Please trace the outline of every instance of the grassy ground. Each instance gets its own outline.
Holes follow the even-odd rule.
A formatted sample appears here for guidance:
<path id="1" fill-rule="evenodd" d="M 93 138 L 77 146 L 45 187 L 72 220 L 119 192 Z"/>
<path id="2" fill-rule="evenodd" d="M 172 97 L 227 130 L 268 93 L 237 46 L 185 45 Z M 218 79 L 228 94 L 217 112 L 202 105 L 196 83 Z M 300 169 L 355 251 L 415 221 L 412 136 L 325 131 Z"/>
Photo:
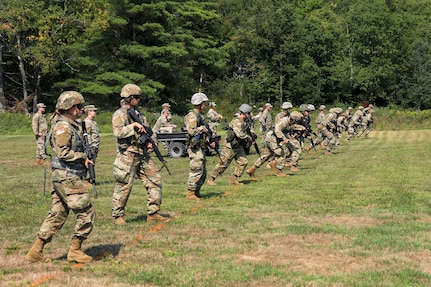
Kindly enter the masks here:
<path id="1" fill-rule="evenodd" d="M 113 223 L 110 213 L 113 186 L 112 165 L 115 155 L 115 140 L 111 134 L 103 134 L 101 152 L 97 164 L 99 198 L 93 200 L 97 213 L 96 225 L 89 239 L 84 242 L 84 250 L 96 259 L 90 264 L 71 264 L 65 259 L 74 223 L 73 213 L 63 228 L 46 247 L 45 254 L 55 260 L 48 264 L 28 263 L 24 258 L 50 205 L 49 194 L 43 195 L 43 167 L 34 165 L 35 144 L 32 136 L 0 136 L 0 238 L 0 286 L 268 286 L 431 286 L 431 206 L 429 177 L 431 130 L 406 131 L 373 131 L 369 139 L 362 138 L 342 143 L 334 155 L 314 154 L 305 155 L 301 163 L 302 170 L 286 178 L 277 178 L 265 166 L 257 170 L 258 182 L 250 183 L 246 174 L 240 180 L 247 184 L 239 188 L 226 185 L 233 166 L 217 179 L 218 186 L 204 186 L 202 202 L 185 201 L 188 158 L 167 159 L 172 176 L 161 170 L 164 178 L 162 212 L 171 214 L 175 220 L 164 224 L 147 223 L 145 213 L 145 191 L 137 181 L 127 206 L 127 226 L 118 226 Z M 208 157 L 209 172 L 216 165 L 217 157 Z M 248 161 L 254 161 L 258 155 L 251 153 Z"/>

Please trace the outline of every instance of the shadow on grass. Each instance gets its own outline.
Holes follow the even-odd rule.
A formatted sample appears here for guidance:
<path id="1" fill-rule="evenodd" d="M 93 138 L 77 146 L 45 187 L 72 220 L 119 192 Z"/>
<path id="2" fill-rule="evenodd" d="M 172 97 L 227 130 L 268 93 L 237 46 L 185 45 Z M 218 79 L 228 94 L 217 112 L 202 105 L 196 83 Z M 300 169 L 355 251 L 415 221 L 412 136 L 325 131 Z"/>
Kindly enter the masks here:
<path id="1" fill-rule="evenodd" d="M 88 255 L 94 258 L 92 259 L 94 260 L 101 260 L 104 258 L 111 257 L 115 257 L 119 255 L 120 249 L 125 245 L 121 244 L 108 244 L 106 245 L 100 245 L 91 247 L 84 250 L 83 251 Z M 55 259 L 56 260 L 67 260 L 67 254 Z"/>

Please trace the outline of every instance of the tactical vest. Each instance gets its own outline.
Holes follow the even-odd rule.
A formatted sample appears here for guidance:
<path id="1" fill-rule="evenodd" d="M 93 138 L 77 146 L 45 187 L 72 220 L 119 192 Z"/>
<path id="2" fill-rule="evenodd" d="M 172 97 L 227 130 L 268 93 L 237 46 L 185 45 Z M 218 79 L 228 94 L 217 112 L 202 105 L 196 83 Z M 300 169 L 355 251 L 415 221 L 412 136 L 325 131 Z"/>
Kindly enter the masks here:
<path id="1" fill-rule="evenodd" d="M 53 148 L 55 153 L 52 158 L 51 163 L 51 167 L 54 169 L 66 170 L 66 171 L 78 176 L 83 177 L 86 175 L 87 171 L 83 161 L 79 160 L 72 162 L 67 162 L 59 158 L 55 150 L 54 135 L 51 138 Z M 57 122 L 62 121 L 68 124 L 72 131 L 72 138 L 71 140 L 72 144 L 71 149 L 75 152 L 84 152 L 85 150 L 84 144 L 84 140 L 79 133 L 75 128 L 75 127 L 66 121 L 60 118 Z"/>

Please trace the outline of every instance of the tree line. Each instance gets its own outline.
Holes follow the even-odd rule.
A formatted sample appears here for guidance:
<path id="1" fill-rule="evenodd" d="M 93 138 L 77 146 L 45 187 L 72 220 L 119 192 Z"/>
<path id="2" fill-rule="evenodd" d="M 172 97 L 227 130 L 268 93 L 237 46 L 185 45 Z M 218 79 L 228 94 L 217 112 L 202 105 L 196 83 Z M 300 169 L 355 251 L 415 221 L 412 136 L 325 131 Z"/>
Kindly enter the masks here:
<path id="1" fill-rule="evenodd" d="M 31 113 L 38 101 L 53 106 L 59 94 L 65 90 L 79 90 L 88 101 L 106 110 L 114 110 L 119 104 L 119 91 L 123 85 L 130 82 L 138 84 L 146 95 L 146 107 L 158 110 L 162 102 L 171 102 L 175 113 L 184 114 L 188 108 L 191 95 L 197 91 L 203 91 L 212 99 L 231 107 L 241 103 L 281 103 L 290 100 L 296 107 L 302 103 L 352 105 L 369 102 L 379 106 L 396 106 L 412 109 L 431 109 L 431 80 L 430 25 L 431 7 L 426 0 L 211 0 L 204 1 L 158 0 L 37 0 L 28 2 L 23 0 L 0 0 L 0 110 L 12 110 Z"/>

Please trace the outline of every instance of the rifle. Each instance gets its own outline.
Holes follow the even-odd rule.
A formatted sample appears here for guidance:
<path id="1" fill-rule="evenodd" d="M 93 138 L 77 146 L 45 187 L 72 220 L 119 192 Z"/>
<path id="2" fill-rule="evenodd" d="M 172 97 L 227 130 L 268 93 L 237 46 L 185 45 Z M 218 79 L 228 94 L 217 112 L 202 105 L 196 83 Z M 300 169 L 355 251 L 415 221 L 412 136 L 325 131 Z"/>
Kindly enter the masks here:
<path id="1" fill-rule="evenodd" d="M 86 154 L 87 154 L 87 158 L 93 162 L 94 158 L 89 145 L 88 139 L 88 135 L 86 129 L 85 121 L 82 121 L 81 123 L 83 131 L 84 142 Z M 89 178 L 89 182 L 92 184 L 93 188 L 94 197 L 97 198 L 96 179 L 96 177 L 94 165 L 90 163 L 88 167 Z"/>
<path id="2" fill-rule="evenodd" d="M 218 136 L 214 134 L 207 123 L 205 123 L 203 118 L 201 114 L 199 112 L 198 117 L 199 125 L 201 125 L 205 126 L 208 131 L 208 136 L 207 145 L 212 145 L 210 144 L 215 143 L 215 148 L 214 148 L 217 155 L 220 159 L 219 144 L 219 142 L 221 138 L 221 136 Z"/>
<path id="3" fill-rule="evenodd" d="M 245 130 L 247 134 L 251 137 L 253 142 L 254 142 L 253 146 L 254 146 L 257 153 L 260 159 L 261 159 L 261 156 L 259 148 L 257 142 L 256 144 L 257 135 L 251 131 L 251 127 L 253 123 L 251 118 L 249 116 L 245 121 Z"/>
<path id="4" fill-rule="evenodd" d="M 158 147 L 152 138 L 153 132 L 151 128 L 143 124 L 138 115 L 139 114 L 140 114 L 139 110 L 138 110 L 133 107 L 132 107 L 127 110 L 128 114 L 134 122 L 136 122 L 143 126 L 144 126 L 144 132 L 140 133 L 140 135 L 139 139 L 140 143 L 145 145 L 148 141 L 153 147 L 153 149 L 157 157 L 162 164 L 162 166 L 158 171 L 162 170 L 164 166 L 165 167 L 169 175 L 171 175 L 171 173 L 167 165 L 167 163 L 164 159 L 158 148 Z"/>

